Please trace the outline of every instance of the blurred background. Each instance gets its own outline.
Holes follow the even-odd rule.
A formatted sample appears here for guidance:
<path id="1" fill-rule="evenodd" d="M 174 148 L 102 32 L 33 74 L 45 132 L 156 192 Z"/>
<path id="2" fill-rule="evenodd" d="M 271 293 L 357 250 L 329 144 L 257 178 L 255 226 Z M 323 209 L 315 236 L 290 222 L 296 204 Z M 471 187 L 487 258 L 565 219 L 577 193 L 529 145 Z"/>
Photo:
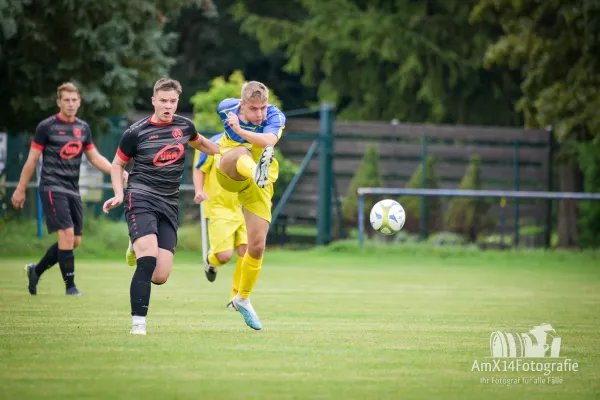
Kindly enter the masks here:
<path id="1" fill-rule="evenodd" d="M 25 210 L 17 213 L 10 207 L 11 183 L 17 182 L 37 123 L 55 112 L 56 86 L 72 80 L 83 94 L 79 116 L 92 124 L 95 143 L 104 156 L 112 161 L 121 135 L 128 124 L 151 114 L 152 83 L 165 75 L 179 80 L 184 88 L 178 112 L 193 119 L 203 135 L 210 137 L 223 128 L 215 111 L 220 99 L 237 96 L 244 80 L 262 80 L 271 90 L 271 98 L 289 117 L 278 151 L 282 171 L 273 202 L 276 216 L 268 239 L 271 245 L 308 246 L 357 237 L 357 187 L 476 189 L 598 193 L 600 182 L 600 3 L 594 1 L 440 0 L 417 1 L 303 0 L 284 2 L 273 0 L 110 0 L 103 2 L 60 0 L 0 0 L 0 230 L 3 243 L 9 244 L 8 233 L 23 230 L 33 238 L 40 215 L 35 188 L 30 188 Z M 405 229 L 390 239 L 375 235 L 366 222 L 369 239 L 396 242 L 417 241 L 485 247 L 597 247 L 600 242 L 600 201 L 491 198 L 397 197 L 408 213 Z M 100 231 L 100 205 L 113 191 L 96 188 L 110 179 L 83 162 L 81 180 L 89 227 Z M 181 224 L 197 231 L 199 211 L 192 201 L 190 151 L 181 200 Z M 372 203 L 385 196 L 367 196 L 365 204 L 366 216 Z M 117 222 L 123 219 L 121 209 L 107 217 Z M 198 238 L 182 241 L 182 246 L 199 246 Z"/>

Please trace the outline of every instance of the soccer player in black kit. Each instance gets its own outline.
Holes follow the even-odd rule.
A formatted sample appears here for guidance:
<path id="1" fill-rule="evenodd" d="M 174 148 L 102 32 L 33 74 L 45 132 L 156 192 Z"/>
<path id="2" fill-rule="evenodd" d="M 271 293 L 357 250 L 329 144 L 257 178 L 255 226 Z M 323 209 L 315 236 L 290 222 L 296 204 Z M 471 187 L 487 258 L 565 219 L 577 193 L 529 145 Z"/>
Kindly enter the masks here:
<path id="1" fill-rule="evenodd" d="M 219 154 L 219 146 L 198 134 L 192 121 L 175 113 L 182 89 L 179 81 L 163 78 L 156 82 L 152 99 L 154 114 L 131 125 L 122 136 L 111 170 L 112 185 L 115 193 L 114 197 L 106 201 L 103 208 L 105 212 L 124 203 L 125 215 L 128 225 L 130 239 L 137 258 L 137 265 L 131 281 L 130 292 L 132 323 L 131 334 L 146 335 L 146 319 L 149 303 L 152 283 L 159 285 L 166 282 L 171 272 L 174 254 L 177 241 L 179 188 L 183 174 L 186 149 L 190 146 L 206 154 Z M 125 167 L 132 158 L 135 164 L 129 174 L 127 189 L 123 189 L 121 177 Z"/>
<path id="2" fill-rule="evenodd" d="M 66 287 L 66 295 L 81 295 L 74 283 L 75 267 L 73 250 L 80 245 L 83 228 L 83 209 L 79 189 L 79 178 L 82 153 L 85 153 L 91 164 L 106 174 L 110 174 L 110 162 L 95 149 L 90 128 L 86 122 L 76 117 L 81 101 L 79 91 L 74 84 L 67 82 L 57 88 L 57 102 L 60 112 L 39 123 L 29 153 L 28 158 L 22 170 L 19 183 L 11 199 L 13 206 L 17 209 L 23 208 L 26 196 L 26 188 L 36 168 L 39 158 L 43 153 L 43 162 L 39 190 L 46 222 L 48 233 L 57 232 L 58 241 L 52 245 L 37 264 L 28 264 L 26 268 L 28 279 L 28 288 L 31 295 L 36 295 L 38 282 L 43 273 L 58 262 Z"/>

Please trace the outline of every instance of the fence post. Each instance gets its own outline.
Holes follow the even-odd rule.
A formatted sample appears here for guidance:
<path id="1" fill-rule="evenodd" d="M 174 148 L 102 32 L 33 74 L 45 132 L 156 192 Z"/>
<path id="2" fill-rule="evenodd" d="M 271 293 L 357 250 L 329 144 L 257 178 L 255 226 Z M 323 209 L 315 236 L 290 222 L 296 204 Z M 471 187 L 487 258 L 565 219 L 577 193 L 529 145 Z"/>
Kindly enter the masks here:
<path id="1" fill-rule="evenodd" d="M 363 246 L 364 236 L 364 211 L 365 203 L 364 194 L 359 193 L 358 196 L 358 232 L 359 246 Z"/>
<path id="2" fill-rule="evenodd" d="M 422 178 L 421 187 L 426 190 L 427 186 L 427 136 L 422 136 L 422 152 L 421 156 L 422 166 Z M 420 220 L 421 230 L 420 232 L 421 240 L 425 239 L 427 235 L 427 196 L 421 196 L 421 213 Z"/>
<path id="3" fill-rule="evenodd" d="M 514 174 L 513 181 L 514 190 L 517 191 L 519 190 L 519 140 L 515 140 L 513 147 L 513 170 Z M 519 247 L 519 201 L 516 197 L 514 200 L 514 244 L 513 242 L 514 247 Z"/>
<path id="4" fill-rule="evenodd" d="M 548 176 L 547 191 L 552 193 L 553 187 L 553 170 L 554 146 L 553 127 L 548 125 L 547 129 L 549 137 L 548 140 Z M 552 207 L 553 203 L 551 199 L 547 200 L 546 221 L 546 227 L 544 235 L 544 243 L 546 248 L 551 248 L 552 226 Z"/>
<path id="5" fill-rule="evenodd" d="M 331 240 L 331 202 L 332 192 L 333 170 L 332 158 L 333 152 L 333 132 L 334 110 L 334 104 L 325 102 L 320 105 L 320 132 L 319 167 L 318 182 L 319 192 L 317 218 L 317 245 L 327 245 Z"/>

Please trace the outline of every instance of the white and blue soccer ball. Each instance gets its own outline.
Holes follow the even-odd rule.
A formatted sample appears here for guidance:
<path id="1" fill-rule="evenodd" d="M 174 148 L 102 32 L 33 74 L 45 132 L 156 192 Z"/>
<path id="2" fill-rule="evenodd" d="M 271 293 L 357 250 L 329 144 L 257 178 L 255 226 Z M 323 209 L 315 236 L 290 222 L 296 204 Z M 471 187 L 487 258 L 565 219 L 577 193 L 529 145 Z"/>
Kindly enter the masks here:
<path id="1" fill-rule="evenodd" d="M 370 222 L 374 230 L 385 235 L 392 235 L 400 231 L 404 225 L 406 217 L 405 211 L 401 205 L 397 201 L 390 199 L 386 199 L 378 202 L 372 207 L 370 214 Z"/>

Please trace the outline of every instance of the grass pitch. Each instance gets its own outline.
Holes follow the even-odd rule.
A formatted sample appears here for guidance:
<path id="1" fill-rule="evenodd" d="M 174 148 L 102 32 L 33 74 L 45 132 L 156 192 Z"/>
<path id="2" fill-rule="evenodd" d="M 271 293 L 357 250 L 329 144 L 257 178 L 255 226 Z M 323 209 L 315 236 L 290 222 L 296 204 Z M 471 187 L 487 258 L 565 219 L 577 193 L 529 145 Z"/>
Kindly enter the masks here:
<path id="1" fill-rule="evenodd" d="M 76 259 L 76 282 L 84 297 L 65 297 L 58 265 L 44 274 L 35 297 L 28 295 L 23 265 L 30 259 L 2 258 L 0 264 L 0 397 L 4 399 L 372 399 L 516 399 L 591 399 L 600 397 L 600 260 L 597 256 L 538 252 L 506 253 L 412 251 L 400 248 L 390 252 L 378 247 L 358 251 L 339 246 L 328 250 L 300 252 L 273 251 L 268 254 L 252 301 L 266 329 L 258 333 L 246 327 L 240 314 L 226 308 L 233 264 L 222 268 L 215 284 L 207 282 L 195 255 L 177 254 L 173 275 L 165 286 L 153 286 L 147 337 L 130 336 L 129 287 L 132 271 L 122 260 Z M 562 338 L 561 356 L 578 362 L 578 372 L 553 372 L 554 383 L 500 384 L 493 379 L 546 377 L 540 372 L 471 372 L 474 360 L 487 361 L 490 333 L 498 330 L 524 332 L 543 322 L 551 323 Z"/>

